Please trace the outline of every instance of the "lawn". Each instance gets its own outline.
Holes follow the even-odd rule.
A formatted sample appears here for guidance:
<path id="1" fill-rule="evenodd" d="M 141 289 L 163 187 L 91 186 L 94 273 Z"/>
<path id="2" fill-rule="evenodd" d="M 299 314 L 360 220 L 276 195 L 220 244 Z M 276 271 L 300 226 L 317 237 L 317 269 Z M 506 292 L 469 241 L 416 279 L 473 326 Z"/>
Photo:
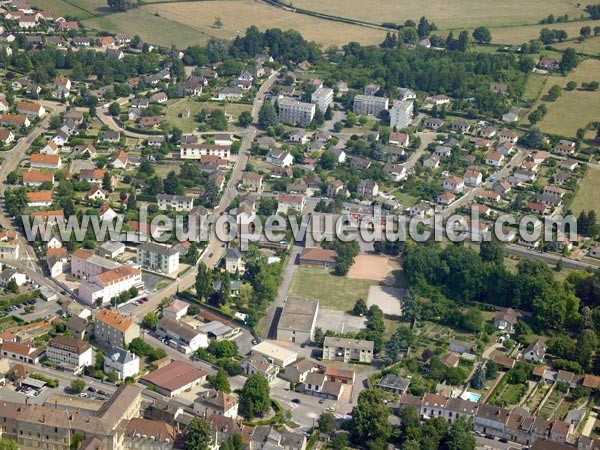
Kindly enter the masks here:
<path id="1" fill-rule="evenodd" d="M 580 182 L 576 195 L 571 204 L 571 207 L 573 214 L 578 215 L 583 210 L 589 211 L 593 209 L 598 214 L 600 214 L 600 185 L 597 183 L 600 176 L 600 168 L 592 166 L 588 166 L 586 174 L 582 181 Z"/>
<path id="2" fill-rule="evenodd" d="M 181 129 L 185 133 L 194 131 L 198 127 L 198 123 L 194 121 L 194 117 L 203 109 L 223 109 L 227 114 L 231 114 L 236 121 L 241 112 L 246 111 L 251 111 L 252 106 L 247 104 L 233 103 L 216 101 L 214 102 L 200 102 L 189 99 L 183 100 L 177 100 L 169 103 L 166 115 L 167 122 Z M 189 119 L 182 119 L 181 114 L 185 107 L 190 108 L 191 115 Z M 230 123 L 230 128 L 233 128 L 233 123 Z"/>
<path id="3" fill-rule="evenodd" d="M 243 34 L 249 26 L 254 25 L 263 30 L 267 28 L 279 28 L 283 30 L 293 29 L 299 31 L 306 39 L 327 45 L 341 45 L 354 41 L 364 44 L 373 44 L 381 42 L 387 33 L 383 30 L 324 20 L 306 15 L 297 14 L 250 0 L 216 0 L 204 2 L 151 4 L 143 6 L 139 9 L 149 15 L 159 14 L 161 19 L 181 24 L 185 28 L 197 30 L 208 35 L 224 39 L 232 39 L 239 34 Z M 213 26 L 216 17 L 221 17 L 223 26 L 218 29 Z M 167 38 L 169 36 L 155 36 L 154 41 Z"/>
<path id="4" fill-rule="evenodd" d="M 373 0 L 366 2 L 359 0 L 330 0 L 325 2 L 318 0 L 293 0 L 293 6 L 313 11 L 317 11 L 331 15 L 360 20 L 376 24 L 387 22 L 403 23 L 407 19 L 418 21 L 420 17 L 425 16 L 440 28 L 475 27 L 482 25 L 489 26 L 502 26 L 518 24 L 533 24 L 549 14 L 560 15 L 567 13 L 572 17 L 579 16 L 583 13 L 582 9 L 575 7 L 573 3 L 562 0 L 532 0 L 525 2 L 517 0 L 505 0 L 501 2 L 490 0 L 463 0 L 452 2 L 446 2 L 439 0 L 428 2 L 425 11 L 423 2 L 416 0 L 401 2 L 395 2 L 387 0 Z M 292 0 L 286 2 L 291 4 Z"/>
<path id="5" fill-rule="evenodd" d="M 359 299 L 367 300 L 369 287 L 378 283 L 368 280 L 349 279 L 345 277 L 336 276 L 331 273 L 331 269 L 312 267 L 297 267 L 288 294 L 289 296 L 299 296 L 317 298 L 320 302 L 320 308 L 325 309 L 332 309 L 344 311 L 350 311 L 354 306 L 355 302 Z"/>
<path id="6" fill-rule="evenodd" d="M 175 45 L 179 48 L 184 49 L 192 45 L 204 45 L 210 37 L 197 29 L 194 29 L 179 23 L 154 15 L 154 13 L 141 8 L 136 8 L 124 13 L 110 14 L 85 20 L 84 23 L 88 27 L 113 33 L 127 33 L 132 36 L 139 35 L 143 41 L 154 43 L 161 45 L 168 46 Z"/>
<path id="7" fill-rule="evenodd" d="M 600 91 L 593 92 L 576 89 L 572 91 L 563 90 L 560 97 L 555 102 L 545 102 L 548 109 L 548 113 L 539 124 L 541 130 L 547 132 L 571 137 L 575 137 L 577 129 L 586 127 L 590 122 L 598 121 L 598 111 L 600 111 Z M 596 81 L 600 79 L 600 61 L 589 59 L 579 64 L 577 68 L 566 76 L 553 75 L 549 77 L 544 88 L 544 96 L 554 84 L 564 87 L 570 81 L 575 81 L 579 85 L 583 82 Z"/>

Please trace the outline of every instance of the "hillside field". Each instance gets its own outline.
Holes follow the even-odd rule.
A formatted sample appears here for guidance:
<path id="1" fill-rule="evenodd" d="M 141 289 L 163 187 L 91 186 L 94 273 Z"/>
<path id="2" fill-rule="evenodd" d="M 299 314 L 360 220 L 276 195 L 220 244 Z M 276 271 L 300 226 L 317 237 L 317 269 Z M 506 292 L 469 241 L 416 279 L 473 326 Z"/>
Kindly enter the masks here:
<path id="1" fill-rule="evenodd" d="M 598 214 L 600 214 L 600 197 L 599 193 L 600 187 L 597 180 L 600 176 L 600 168 L 593 166 L 588 166 L 586 174 L 582 181 L 580 181 L 576 195 L 571 204 L 572 213 L 577 216 L 582 210 L 588 211 L 593 210 Z"/>

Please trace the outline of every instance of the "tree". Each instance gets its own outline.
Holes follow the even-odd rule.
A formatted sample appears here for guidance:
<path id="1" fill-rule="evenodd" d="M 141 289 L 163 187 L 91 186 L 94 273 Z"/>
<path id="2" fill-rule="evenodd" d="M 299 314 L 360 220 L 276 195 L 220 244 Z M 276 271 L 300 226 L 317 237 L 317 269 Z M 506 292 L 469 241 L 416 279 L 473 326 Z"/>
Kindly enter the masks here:
<path id="1" fill-rule="evenodd" d="M 157 324 L 159 319 L 157 314 L 154 312 L 148 312 L 143 318 L 143 325 L 152 330 L 156 330 Z"/>
<path id="2" fill-rule="evenodd" d="M 231 392 L 231 388 L 226 372 L 221 368 L 219 368 L 218 372 L 214 375 L 207 376 L 207 380 L 213 389 L 220 392 L 229 393 Z"/>
<path id="3" fill-rule="evenodd" d="M 320 414 L 318 421 L 318 427 L 321 432 L 327 434 L 332 434 L 335 430 L 335 416 L 330 412 L 325 411 Z"/>
<path id="4" fill-rule="evenodd" d="M 473 389 L 480 390 L 484 388 L 485 382 L 486 377 L 484 371 L 480 365 L 476 370 L 472 377 L 470 381 L 470 385 Z"/>
<path id="5" fill-rule="evenodd" d="M 212 271 L 204 263 L 200 263 L 198 267 L 196 278 L 195 286 L 196 290 L 196 295 L 199 300 L 206 299 L 212 294 Z"/>
<path id="6" fill-rule="evenodd" d="M 212 354 L 218 359 L 223 358 L 229 358 L 234 357 L 237 353 L 237 347 L 236 343 L 229 340 L 222 340 L 220 341 L 212 340 L 208 346 L 207 351 Z"/>
<path id="7" fill-rule="evenodd" d="M 368 313 L 368 309 L 367 305 L 363 299 L 358 299 L 355 304 L 352 313 L 356 316 L 363 316 Z"/>
<path id="8" fill-rule="evenodd" d="M 76 378 L 72 380 L 70 384 L 70 388 L 72 392 L 78 394 L 82 392 L 85 388 L 86 384 L 84 380 L 80 378 Z"/>
<path id="9" fill-rule="evenodd" d="M 457 50 L 462 51 L 467 51 L 469 42 L 469 35 L 468 31 L 464 30 L 459 33 L 459 36 L 457 46 Z"/>
<path id="10" fill-rule="evenodd" d="M 492 262 L 496 264 L 503 264 L 504 259 L 505 255 L 505 246 L 497 237 L 493 232 L 491 240 L 484 240 L 480 245 L 480 254 L 482 261 L 487 262 Z"/>
<path id="11" fill-rule="evenodd" d="M 536 126 L 532 126 L 529 130 L 525 135 L 524 140 L 525 145 L 532 148 L 538 148 L 541 146 L 543 139 L 543 135 L 540 131 Z"/>
<path id="12" fill-rule="evenodd" d="M 216 18 L 215 16 L 215 22 L 214 20 L 213 26 L 214 28 L 221 29 L 223 26 L 223 22 L 221 17 L 217 16 Z"/>
<path id="13" fill-rule="evenodd" d="M 114 102 L 110 104 L 108 110 L 109 114 L 114 117 L 118 117 L 120 114 L 120 105 L 118 102 Z"/>
<path id="14" fill-rule="evenodd" d="M 6 289 L 10 292 L 14 294 L 16 294 L 19 292 L 19 288 L 17 283 L 15 279 L 13 278 L 11 278 L 7 285 Z"/>
<path id="15" fill-rule="evenodd" d="M 566 89 L 569 91 L 571 91 L 575 90 L 577 86 L 577 82 L 573 81 L 569 81 L 566 85 Z"/>
<path id="16" fill-rule="evenodd" d="M 216 110 L 212 110 L 210 118 L 208 123 L 210 127 L 215 130 L 222 131 L 227 130 L 228 124 L 227 119 L 223 110 L 219 109 L 214 109 Z"/>
<path id="17" fill-rule="evenodd" d="M 186 450 L 208 450 L 209 446 L 211 443 L 211 434 L 210 425 L 204 420 L 195 416 L 185 430 L 184 443 Z"/>
<path id="18" fill-rule="evenodd" d="M 462 318 L 462 327 L 467 331 L 471 332 L 476 333 L 480 332 L 483 328 L 483 316 L 479 308 L 475 307 L 470 307 L 466 312 Z"/>
<path id="19" fill-rule="evenodd" d="M 391 426 L 388 419 L 389 411 L 387 407 L 384 403 L 384 392 L 378 389 L 365 389 L 359 395 L 357 404 L 353 409 L 349 428 L 352 442 L 363 445 L 368 445 L 380 439 L 386 441 L 391 433 Z"/>
<path id="20" fill-rule="evenodd" d="M 270 408 L 270 390 L 268 382 L 266 378 L 258 374 L 253 374 L 248 377 L 239 394 L 240 406 L 244 412 L 245 416 L 250 419 L 268 412 Z"/>
<path id="21" fill-rule="evenodd" d="M 132 4 L 132 0 L 107 0 L 108 6 L 113 10 L 117 12 L 124 12 L 128 10 L 131 6 Z"/>
<path id="22" fill-rule="evenodd" d="M 18 175 L 16 171 L 11 171 L 7 176 L 7 183 L 13 185 L 14 185 L 18 183 Z"/>
<path id="23" fill-rule="evenodd" d="M 448 384 L 455 386 L 462 385 L 460 384 L 464 383 L 467 377 L 467 373 L 465 371 L 462 367 L 451 367 L 446 370 L 446 376 L 445 378 Z"/>
<path id="24" fill-rule="evenodd" d="M 261 107 L 259 112 L 258 123 L 261 128 L 265 129 L 269 127 L 269 126 L 273 126 L 277 124 L 278 120 L 278 116 L 273 103 L 269 101 L 265 101 Z"/>
<path id="25" fill-rule="evenodd" d="M 417 296 L 413 288 L 409 287 L 405 293 L 403 309 L 404 315 L 406 317 L 411 321 L 416 319 L 419 315 L 420 310 L 420 306 Z"/>
<path id="26" fill-rule="evenodd" d="M 107 170 L 104 174 L 102 181 L 102 188 L 108 192 L 112 192 L 112 177 L 110 173 L 111 172 Z"/>
<path id="27" fill-rule="evenodd" d="M 249 126 L 252 122 L 253 121 L 252 114 L 248 111 L 244 111 L 238 116 L 238 121 L 241 126 L 245 128 Z"/>
<path id="28" fill-rule="evenodd" d="M 560 64 L 560 68 L 563 73 L 567 72 L 573 69 L 577 66 L 577 57 L 576 52 L 574 48 L 569 47 L 564 51 L 562 55 Z"/>
<path id="29" fill-rule="evenodd" d="M 475 40 L 481 44 L 486 44 L 491 42 L 492 38 L 490 30 L 486 27 L 480 26 L 481 27 L 477 27 L 473 32 L 472 35 Z"/>
<path id="30" fill-rule="evenodd" d="M 18 447 L 16 442 L 12 440 L 5 438 L 0 438 L 0 450 L 18 450 Z"/>
<path id="31" fill-rule="evenodd" d="M 585 26 L 580 29 L 580 36 L 585 39 L 589 38 L 591 36 L 592 30 L 590 26 Z"/>
<path id="32" fill-rule="evenodd" d="M 561 87 L 558 85 L 553 85 L 550 89 L 548 93 L 549 98 L 553 101 L 557 100 L 560 96 L 562 91 Z"/>
<path id="33" fill-rule="evenodd" d="M 453 423 L 448 434 L 446 446 L 447 450 L 475 450 L 476 446 L 476 441 L 471 432 L 471 424 L 462 416 Z"/>

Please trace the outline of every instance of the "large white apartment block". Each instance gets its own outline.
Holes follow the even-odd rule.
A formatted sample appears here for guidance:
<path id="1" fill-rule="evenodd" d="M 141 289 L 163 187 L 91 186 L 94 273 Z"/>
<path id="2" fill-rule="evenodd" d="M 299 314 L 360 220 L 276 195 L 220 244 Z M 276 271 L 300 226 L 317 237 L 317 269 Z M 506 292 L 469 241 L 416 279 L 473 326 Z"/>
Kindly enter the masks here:
<path id="1" fill-rule="evenodd" d="M 143 288 L 143 284 L 142 275 L 140 269 L 127 265 L 123 265 L 119 267 L 91 277 L 88 281 L 84 281 L 80 286 L 78 291 L 80 300 L 91 306 L 97 304 L 108 304 L 122 293 L 131 289 L 132 287 Z"/>
<path id="2" fill-rule="evenodd" d="M 223 145 L 199 143 L 188 143 L 180 145 L 180 159 L 199 159 L 203 156 L 209 155 L 216 156 L 224 159 L 228 159 L 230 155 L 231 145 Z"/>
<path id="3" fill-rule="evenodd" d="M 283 123 L 290 123 L 299 126 L 309 126 L 314 117 L 316 109 L 316 105 L 311 103 L 304 103 L 288 98 L 283 98 L 279 100 L 279 121 Z"/>
<path id="4" fill-rule="evenodd" d="M 80 373 L 84 367 L 93 365 L 93 353 L 91 345 L 85 341 L 65 336 L 59 335 L 50 340 L 47 346 L 46 353 L 47 359 L 51 362 L 64 370 L 74 373 Z"/>
<path id="5" fill-rule="evenodd" d="M 95 315 L 94 330 L 95 340 L 101 345 L 110 349 L 117 347 L 121 347 L 130 343 L 135 338 L 140 336 L 140 327 L 130 319 L 120 315 L 112 310 L 106 309 L 102 309 Z"/>
<path id="6" fill-rule="evenodd" d="M 323 112 L 325 112 L 329 106 L 333 101 L 333 89 L 327 88 L 318 88 L 311 96 L 311 103 L 316 104 L 319 109 Z"/>
<path id="7" fill-rule="evenodd" d="M 405 128 L 410 125 L 413 117 L 414 102 L 410 101 L 401 101 L 395 100 L 393 106 L 390 111 L 390 127 L 395 128 L 399 130 Z"/>
<path id="8" fill-rule="evenodd" d="M 367 95 L 356 95 L 354 99 L 353 108 L 353 112 L 357 114 L 366 115 L 378 115 L 384 110 L 388 110 L 389 102 L 388 98 L 383 97 L 379 97 Z"/>
<path id="9" fill-rule="evenodd" d="M 104 272 L 118 268 L 120 264 L 109 259 L 96 255 L 89 251 L 81 249 L 77 249 L 72 255 L 71 262 L 71 274 L 75 277 L 81 280 L 86 280 L 91 278 Z"/>
<path id="10" fill-rule="evenodd" d="M 144 268 L 167 274 L 175 273 L 179 268 L 179 251 L 171 247 L 150 242 L 145 242 L 137 248 L 137 264 Z"/>
<path id="11" fill-rule="evenodd" d="M 158 202 L 158 206 L 160 210 L 165 210 L 172 209 L 176 211 L 191 211 L 193 208 L 193 197 L 179 195 L 159 194 L 157 197 Z"/>

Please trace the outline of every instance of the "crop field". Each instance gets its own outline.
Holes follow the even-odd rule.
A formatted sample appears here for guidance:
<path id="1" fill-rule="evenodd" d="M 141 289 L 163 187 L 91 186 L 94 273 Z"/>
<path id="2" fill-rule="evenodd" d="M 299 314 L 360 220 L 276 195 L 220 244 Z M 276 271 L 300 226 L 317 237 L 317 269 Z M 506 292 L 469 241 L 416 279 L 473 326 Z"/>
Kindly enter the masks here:
<path id="1" fill-rule="evenodd" d="M 530 25 L 516 26 L 490 27 L 490 31 L 492 35 L 492 43 L 519 44 L 534 39 L 539 39 L 540 30 L 544 28 L 558 29 L 566 31 L 570 38 L 579 36 L 579 31 L 581 27 L 586 26 L 593 28 L 600 25 L 600 20 L 590 21 L 582 21 L 563 23 L 557 23 L 550 25 Z M 574 42 L 568 42 L 566 43 L 557 43 L 556 46 L 573 47 L 579 45 Z"/>
<path id="2" fill-rule="evenodd" d="M 586 174 L 580 183 L 576 195 L 571 204 L 571 207 L 573 214 L 578 215 L 583 210 L 594 210 L 598 214 L 600 214 L 600 186 L 597 181 L 600 176 L 600 169 L 593 166 L 588 166 Z"/>
<path id="3" fill-rule="evenodd" d="M 75 3 L 68 2 L 64 0 L 30 0 L 30 5 L 41 9 L 53 11 L 55 17 L 58 15 L 74 17 L 81 19 L 87 18 L 93 15 L 93 12 L 96 7 L 100 6 L 100 2 L 96 5 L 92 5 L 93 0 L 82 0 Z M 106 6 L 106 2 L 104 2 L 102 6 Z"/>
<path id="4" fill-rule="evenodd" d="M 425 9 L 422 1 L 414 0 L 400 2 L 385 0 L 372 0 L 368 2 L 361 0 L 330 0 L 325 2 L 320 0 L 286 0 L 286 3 L 293 3 L 293 7 L 354 19 L 376 24 L 387 22 L 402 23 L 409 18 L 416 21 L 424 15 L 440 28 L 455 28 L 459 27 L 472 28 L 482 25 L 489 26 L 499 26 L 529 24 L 534 24 L 551 13 L 556 16 L 566 14 L 572 17 L 578 17 L 583 13 L 582 9 L 575 7 L 573 3 L 562 0 L 532 0 L 525 2 L 517 0 L 504 0 L 500 2 L 492 0 L 472 0 L 448 1 L 436 0 L 428 2 Z"/>
<path id="5" fill-rule="evenodd" d="M 183 49 L 195 44 L 201 45 L 206 43 L 210 37 L 200 31 L 176 22 L 171 21 L 141 8 L 137 8 L 124 13 L 119 13 L 95 17 L 84 21 L 84 25 L 100 30 L 116 33 L 127 33 L 131 36 L 138 35 L 145 41 L 162 45 L 167 46 L 174 44 L 179 48 Z"/>
<path id="6" fill-rule="evenodd" d="M 364 44 L 373 44 L 381 42 L 385 36 L 385 31 L 376 29 L 324 20 L 305 15 L 296 14 L 249 0 L 229 1 L 215 0 L 217 1 L 181 3 L 171 3 L 142 6 L 140 10 L 150 15 L 158 14 L 162 18 L 190 29 L 194 29 L 209 35 L 224 39 L 232 39 L 238 34 L 243 34 L 249 26 L 254 25 L 263 30 L 267 28 L 279 28 L 283 30 L 294 29 L 300 32 L 307 40 L 313 40 L 326 46 L 334 44 L 339 45 L 354 41 Z M 213 26 L 216 17 L 221 17 L 223 25 L 218 29 Z M 162 40 L 169 37 L 163 35 Z"/>
<path id="7" fill-rule="evenodd" d="M 560 97 L 555 102 L 546 102 L 548 113 L 539 124 L 540 130 L 550 133 L 554 133 L 572 137 L 575 137 L 577 129 L 585 127 L 591 122 L 598 120 L 598 111 L 600 111 L 600 91 L 592 92 L 579 89 L 580 83 L 600 80 L 600 61 L 589 59 L 584 61 L 566 77 L 555 75 L 549 77 L 544 88 L 544 94 L 555 84 L 563 87 L 570 81 L 578 82 L 578 88 L 572 91 L 563 90 Z"/>

